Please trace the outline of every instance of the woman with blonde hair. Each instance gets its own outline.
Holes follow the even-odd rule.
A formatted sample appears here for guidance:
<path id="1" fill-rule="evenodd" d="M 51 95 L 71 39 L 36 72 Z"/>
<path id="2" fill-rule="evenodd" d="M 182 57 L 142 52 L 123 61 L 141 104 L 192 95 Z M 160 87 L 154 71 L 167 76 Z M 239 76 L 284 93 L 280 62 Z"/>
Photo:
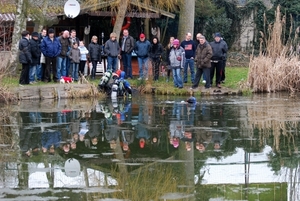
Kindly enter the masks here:
<path id="1" fill-rule="evenodd" d="M 97 43 L 98 41 L 98 37 L 94 35 L 95 36 L 92 36 L 91 42 L 88 47 L 89 55 L 90 55 L 89 58 L 92 64 L 91 79 L 95 79 L 97 63 L 101 63 L 101 46 Z"/>
<path id="2" fill-rule="evenodd" d="M 169 56 L 171 49 L 173 45 L 173 42 L 175 38 L 174 37 L 170 37 L 169 42 L 170 43 L 166 46 L 165 51 L 166 49 L 165 54 L 166 55 L 164 61 L 165 59 L 165 64 L 167 65 L 163 66 L 162 65 L 162 70 L 165 71 L 167 71 L 167 79 L 166 81 L 168 82 L 170 78 L 170 76 L 172 69 L 170 67 L 170 63 Z"/>
<path id="3" fill-rule="evenodd" d="M 120 60 L 120 47 L 118 41 L 116 40 L 117 36 L 117 34 L 113 32 L 113 33 L 110 34 L 110 39 L 105 42 L 105 45 L 104 50 L 107 56 L 107 70 L 111 70 L 112 72 L 116 72 L 117 70 L 118 57 Z"/>

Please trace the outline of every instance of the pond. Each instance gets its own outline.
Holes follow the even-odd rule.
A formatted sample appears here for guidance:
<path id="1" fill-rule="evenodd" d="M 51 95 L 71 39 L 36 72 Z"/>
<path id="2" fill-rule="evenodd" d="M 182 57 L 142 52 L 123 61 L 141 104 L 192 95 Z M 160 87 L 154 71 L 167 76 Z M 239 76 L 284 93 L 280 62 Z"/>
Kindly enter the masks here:
<path id="1" fill-rule="evenodd" d="M 23 102 L 13 107 L 8 122 L 1 126 L 0 200 L 132 200 L 197 200 L 201 201 L 242 200 L 264 201 L 269 200 L 295 201 L 300 200 L 299 139 L 300 102 L 298 97 L 283 93 L 246 96 L 219 96 L 197 97 L 197 104 L 187 104 L 184 97 L 146 95 L 134 97 L 130 100 L 125 99 L 111 100 L 62 100 L 57 102 L 53 100 Z"/>

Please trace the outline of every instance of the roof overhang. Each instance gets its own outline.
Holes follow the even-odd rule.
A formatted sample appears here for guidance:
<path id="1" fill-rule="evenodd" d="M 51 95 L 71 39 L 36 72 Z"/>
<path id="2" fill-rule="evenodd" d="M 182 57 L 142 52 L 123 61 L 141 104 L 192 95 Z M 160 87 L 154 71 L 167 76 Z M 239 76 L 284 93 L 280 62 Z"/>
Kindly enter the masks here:
<path id="1" fill-rule="evenodd" d="M 130 11 L 126 13 L 126 17 L 146 18 L 158 18 L 162 15 L 173 19 L 175 18 L 175 14 L 169 12 L 164 10 L 153 7 L 137 1 L 130 1 L 130 4 L 143 9 L 152 12 L 148 12 Z M 92 6 L 85 6 L 81 8 L 80 14 L 87 14 L 95 16 L 114 16 L 117 14 L 116 13 L 108 11 L 99 11 L 99 9 L 106 8 L 110 6 L 112 4 L 116 2 L 116 0 L 112 0 L 110 1 L 102 2 Z M 91 11 L 91 10 L 95 10 L 96 11 Z"/>

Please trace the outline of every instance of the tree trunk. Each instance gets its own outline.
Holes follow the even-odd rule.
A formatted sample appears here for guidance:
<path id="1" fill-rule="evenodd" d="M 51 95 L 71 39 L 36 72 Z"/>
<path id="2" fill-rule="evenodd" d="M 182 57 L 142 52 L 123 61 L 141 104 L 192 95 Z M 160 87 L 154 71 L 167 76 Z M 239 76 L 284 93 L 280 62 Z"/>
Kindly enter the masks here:
<path id="1" fill-rule="evenodd" d="M 178 33 L 178 39 L 180 39 L 180 41 L 185 39 L 185 35 L 188 31 L 189 32 L 192 34 L 192 38 L 194 35 L 194 24 L 195 6 L 195 0 L 185 0 L 184 3 L 182 3 L 180 10 L 179 22 Z"/>
<path id="2" fill-rule="evenodd" d="M 44 28 L 45 24 L 45 17 L 43 16 L 46 16 L 46 12 L 48 7 L 48 0 L 43 0 L 42 9 L 42 13 L 43 17 L 42 18 L 39 22 L 38 30 L 37 30 L 38 32 L 42 30 Z"/>
<path id="3" fill-rule="evenodd" d="M 130 0 L 122 0 L 118 8 L 117 17 L 116 15 L 116 20 L 113 31 L 114 32 L 117 34 L 117 39 L 118 41 L 120 36 L 123 23 L 127 10 Z"/>
<path id="4" fill-rule="evenodd" d="M 17 0 L 16 3 L 16 9 L 15 18 L 14 29 L 12 38 L 11 55 L 10 66 L 10 71 L 12 74 L 16 74 L 16 72 L 18 65 L 18 47 L 19 41 L 21 37 L 21 32 L 24 30 L 26 30 L 27 14 L 27 10 L 28 0 Z"/>

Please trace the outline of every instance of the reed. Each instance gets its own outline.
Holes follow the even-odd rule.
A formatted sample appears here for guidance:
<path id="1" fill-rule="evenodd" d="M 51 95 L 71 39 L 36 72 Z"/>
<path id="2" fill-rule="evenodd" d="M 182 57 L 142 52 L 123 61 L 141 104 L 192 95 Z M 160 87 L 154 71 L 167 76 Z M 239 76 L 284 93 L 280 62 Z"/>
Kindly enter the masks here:
<path id="1" fill-rule="evenodd" d="M 278 6 L 274 16 L 276 16 L 275 21 L 273 24 L 268 25 L 268 34 L 260 32 L 261 36 L 260 40 L 261 48 L 260 54 L 256 57 L 252 56 L 249 63 L 249 72 L 247 80 L 247 86 L 254 92 L 265 92 L 288 91 L 292 92 L 299 91 L 300 87 L 300 82 L 299 78 L 300 72 L 300 68 L 299 70 L 300 63 L 298 60 L 298 56 L 294 50 L 295 49 L 292 44 L 295 39 L 293 41 L 292 39 L 288 40 L 286 44 L 283 44 L 283 40 L 285 21 L 285 16 L 281 17 L 280 7 Z"/>

